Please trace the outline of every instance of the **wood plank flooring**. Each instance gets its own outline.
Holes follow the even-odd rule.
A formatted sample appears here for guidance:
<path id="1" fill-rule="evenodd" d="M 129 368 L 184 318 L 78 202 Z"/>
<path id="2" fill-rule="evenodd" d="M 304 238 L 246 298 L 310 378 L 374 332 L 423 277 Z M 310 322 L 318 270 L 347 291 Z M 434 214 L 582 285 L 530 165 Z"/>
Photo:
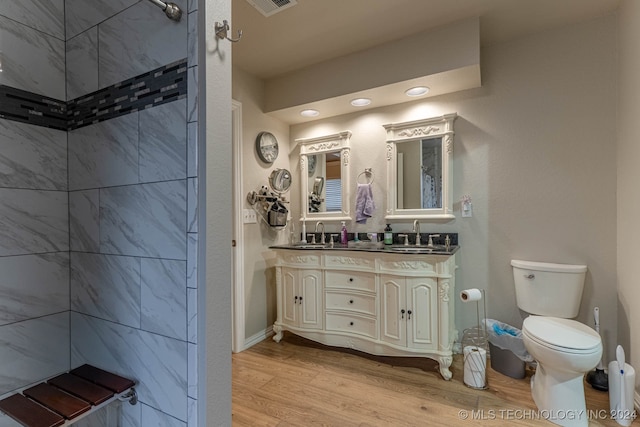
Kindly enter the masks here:
<path id="1" fill-rule="evenodd" d="M 530 394 L 529 372 L 525 379 L 516 380 L 488 369 L 489 390 L 472 390 L 463 384 L 462 356 L 456 355 L 452 368 L 453 380 L 444 382 L 438 371 L 437 363 L 428 359 L 411 358 L 377 357 L 354 351 L 329 347 L 286 333 L 281 343 L 276 343 L 270 338 L 243 352 L 233 355 L 232 362 L 233 372 L 232 416 L 234 427 L 334 426 L 338 427 L 409 426 L 467 426 L 478 424 L 489 426 L 553 426 L 550 422 L 540 418 Z M 585 382 L 588 409 L 592 414 L 588 426 L 618 426 L 616 422 L 608 417 L 608 394 L 594 390 Z M 640 425 L 637 419 L 632 425 Z"/>

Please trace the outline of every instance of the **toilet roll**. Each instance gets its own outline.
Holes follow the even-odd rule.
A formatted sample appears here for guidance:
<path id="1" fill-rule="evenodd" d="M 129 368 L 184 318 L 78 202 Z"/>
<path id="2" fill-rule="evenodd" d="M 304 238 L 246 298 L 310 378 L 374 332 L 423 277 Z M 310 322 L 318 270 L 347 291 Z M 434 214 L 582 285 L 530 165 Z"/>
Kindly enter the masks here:
<path id="1" fill-rule="evenodd" d="M 465 346 L 463 350 L 464 360 L 464 382 L 467 386 L 475 388 L 484 388 L 486 385 L 486 350 L 476 346 Z"/>
<path id="2" fill-rule="evenodd" d="M 470 301 L 478 301 L 482 299 L 482 291 L 476 288 L 471 288 L 473 289 L 469 289 L 461 291 L 460 296 L 461 300 L 465 302 Z"/>

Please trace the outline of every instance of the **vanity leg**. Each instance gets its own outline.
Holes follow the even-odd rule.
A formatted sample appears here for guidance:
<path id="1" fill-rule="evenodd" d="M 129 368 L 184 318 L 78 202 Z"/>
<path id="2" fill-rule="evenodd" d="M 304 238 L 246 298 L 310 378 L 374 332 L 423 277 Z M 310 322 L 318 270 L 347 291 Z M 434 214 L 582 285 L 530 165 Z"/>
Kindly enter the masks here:
<path id="1" fill-rule="evenodd" d="M 452 373 L 449 368 L 451 366 L 453 359 L 451 356 L 440 356 L 438 359 L 440 372 L 442 376 L 445 380 L 450 380 L 452 377 Z"/>
<path id="2" fill-rule="evenodd" d="M 278 343 L 280 342 L 283 336 L 283 331 L 281 326 L 277 325 L 274 324 L 272 329 L 275 333 L 274 337 L 273 335 L 273 340 Z"/>

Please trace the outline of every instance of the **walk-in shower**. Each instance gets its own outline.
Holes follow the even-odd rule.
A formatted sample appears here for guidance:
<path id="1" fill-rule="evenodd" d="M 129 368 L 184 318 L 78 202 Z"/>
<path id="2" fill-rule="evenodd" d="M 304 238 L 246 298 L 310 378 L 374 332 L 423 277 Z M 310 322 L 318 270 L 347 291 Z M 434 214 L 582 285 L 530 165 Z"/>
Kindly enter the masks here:
<path id="1" fill-rule="evenodd" d="M 167 17 L 175 21 L 180 21 L 182 14 L 180 7 L 174 3 L 170 2 L 164 2 L 160 0 L 148 0 L 150 1 L 162 9 L 165 13 Z"/>

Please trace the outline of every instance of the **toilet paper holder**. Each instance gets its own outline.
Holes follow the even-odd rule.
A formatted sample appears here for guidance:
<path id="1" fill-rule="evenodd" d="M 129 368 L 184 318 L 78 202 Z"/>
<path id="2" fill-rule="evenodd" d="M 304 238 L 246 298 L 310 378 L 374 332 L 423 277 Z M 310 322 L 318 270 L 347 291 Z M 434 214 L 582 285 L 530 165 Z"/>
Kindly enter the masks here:
<path id="1" fill-rule="evenodd" d="M 476 306 L 477 326 L 465 329 L 463 332 L 461 343 L 463 355 L 464 371 L 464 382 L 466 386 L 475 389 L 483 390 L 488 388 L 487 373 L 487 369 L 488 335 L 486 329 L 486 322 L 480 320 L 480 300 L 483 300 L 483 318 L 486 318 L 486 301 L 484 289 L 466 289 L 461 292 L 460 297 L 463 302 L 467 302 L 476 301 Z"/>

